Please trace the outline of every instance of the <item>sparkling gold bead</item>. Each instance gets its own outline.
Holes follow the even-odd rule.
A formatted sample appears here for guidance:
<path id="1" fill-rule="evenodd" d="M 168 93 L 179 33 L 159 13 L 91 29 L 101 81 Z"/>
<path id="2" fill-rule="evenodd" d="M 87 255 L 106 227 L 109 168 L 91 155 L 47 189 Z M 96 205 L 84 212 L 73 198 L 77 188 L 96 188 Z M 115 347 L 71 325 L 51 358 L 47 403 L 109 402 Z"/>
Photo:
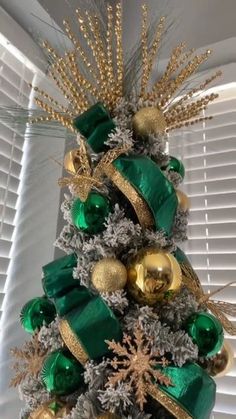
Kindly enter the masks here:
<path id="1" fill-rule="evenodd" d="M 159 109 L 155 107 L 147 107 L 139 110 L 134 116 L 132 121 L 133 125 L 133 128 L 137 135 L 143 136 L 147 136 L 149 134 L 157 134 L 165 132 L 167 125 L 163 112 Z"/>
<path id="2" fill-rule="evenodd" d="M 95 264 L 94 268 L 92 272 L 92 282 L 95 288 L 100 292 L 113 292 L 124 288 L 126 284 L 127 280 L 127 271 L 125 266 L 118 260 L 114 258 L 104 258 Z"/>
<path id="3" fill-rule="evenodd" d="M 148 249 L 145 249 L 138 253 L 136 257 L 132 258 L 127 268 L 128 274 L 127 287 L 129 292 L 134 299 L 136 301 L 143 304 L 154 305 L 156 302 L 161 301 L 165 298 L 167 294 L 175 293 L 180 289 L 182 276 L 180 267 L 174 256 L 169 253 L 152 248 Z"/>

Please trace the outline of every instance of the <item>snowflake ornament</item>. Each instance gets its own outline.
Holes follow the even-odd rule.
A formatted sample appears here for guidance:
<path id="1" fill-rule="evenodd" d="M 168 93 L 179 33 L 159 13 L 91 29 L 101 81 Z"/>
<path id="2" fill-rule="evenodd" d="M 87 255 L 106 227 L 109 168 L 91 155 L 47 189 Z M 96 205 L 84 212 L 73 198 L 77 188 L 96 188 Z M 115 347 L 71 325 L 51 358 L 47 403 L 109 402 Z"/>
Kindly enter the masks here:
<path id="1" fill-rule="evenodd" d="M 11 379 L 10 386 L 12 387 L 17 387 L 20 383 L 24 381 L 27 376 L 32 376 L 37 377 L 42 369 L 42 365 L 47 355 L 48 351 L 41 343 L 38 338 L 38 333 L 35 333 L 30 341 L 26 342 L 21 349 L 19 348 L 15 348 L 11 349 L 11 353 L 17 360 L 12 368 L 15 372 L 15 376 Z"/>
<path id="2" fill-rule="evenodd" d="M 111 386 L 115 387 L 122 382 L 127 383 L 128 389 L 133 390 L 134 386 L 136 400 L 139 405 L 141 410 L 143 410 L 148 392 L 147 387 L 150 386 L 156 387 L 156 383 L 167 386 L 172 385 L 171 379 L 163 374 L 160 369 L 154 369 L 159 365 L 165 367 L 169 364 L 165 357 L 160 358 L 159 351 L 152 351 L 153 343 L 153 339 L 145 335 L 138 325 L 134 329 L 134 338 L 124 333 L 122 343 L 113 341 L 105 341 L 116 356 L 109 364 L 114 368 L 115 372 L 108 378 L 107 386 Z"/>

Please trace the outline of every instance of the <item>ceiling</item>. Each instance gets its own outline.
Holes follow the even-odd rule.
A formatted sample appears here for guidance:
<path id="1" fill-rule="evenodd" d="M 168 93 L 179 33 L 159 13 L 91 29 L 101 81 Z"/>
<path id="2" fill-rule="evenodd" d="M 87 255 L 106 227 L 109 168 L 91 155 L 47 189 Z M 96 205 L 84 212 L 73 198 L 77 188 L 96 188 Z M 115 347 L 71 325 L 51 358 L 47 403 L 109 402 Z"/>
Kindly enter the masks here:
<path id="1" fill-rule="evenodd" d="M 214 65 L 219 64 L 224 64 L 236 61 L 236 53 L 231 40 L 231 46 L 228 50 L 224 47 L 222 41 L 232 38 L 236 38 L 236 26 L 235 22 L 236 10 L 236 0 L 145 0 L 149 7 L 151 17 L 163 14 L 167 15 L 172 28 L 167 32 L 167 38 L 162 53 L 162 58 L 169 57 L 170 49 L 180 41 L 187 40 L 190 47 L 198 48 L 214 44 L 219 44 L 216 55 L 217 61 Z M 65 42 L 65 37 L 61 34 L 62 20 L 69 16 L 73 20 L 73 11 L 79 6 L 82 10 L 94 4 L 99 9 L 106 0 L 13 0 L 0 0 L 0 5 L 33 37 L 38 39 L 46 38 L 56 45 Z M 124 16 L 124 30 L 125 46 L 127 49 L 134 44 L 139 32 L 140 7 L 143 2 L 142 0 L 123 0 Z M 110 0 L 109 3 L 115 3 L 115 0 Z"/>

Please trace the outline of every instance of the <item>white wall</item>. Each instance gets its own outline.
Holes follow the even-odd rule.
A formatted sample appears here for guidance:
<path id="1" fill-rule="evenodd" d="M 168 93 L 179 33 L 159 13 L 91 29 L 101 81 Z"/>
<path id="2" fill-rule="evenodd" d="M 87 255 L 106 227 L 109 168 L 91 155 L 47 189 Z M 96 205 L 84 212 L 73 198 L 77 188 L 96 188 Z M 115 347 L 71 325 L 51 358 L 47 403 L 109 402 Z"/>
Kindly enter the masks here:
<path id="1" fill-rule="evenodd" d="M 24 153 L 22 185 L 19 203 L 19 209 L 16 224 L 15 244 L 12 253 L 13 257 L 11 263 L 3 311 L 1 344 L 0 351 L 0 368 L 1 372 L 0 387 L 0 419 L 17 419 L 22 404 L 19 400 L 17 390 L 8 388 L 11 374 L 10 367 L 12 360 L 9 353 L 11 347 L 18 346 L 28 338 L 20 324 L 19 315 L 22 305 L 28 300 L 36 296 L 41 296 L 43 292 L 41 284 L 41 269 L 43 265 L 54 259 L 54 249 L 53 244 L 56 237 L 57 223 L 60 200 L 60 189 L 57 184 L 57 180 L 61 175 L 61 168 L 53 163 L 48 157 L 53 156 L 61 160 L 64 154 L 65 143 L 63 139 L 42 137 L 26 140 Z"/>

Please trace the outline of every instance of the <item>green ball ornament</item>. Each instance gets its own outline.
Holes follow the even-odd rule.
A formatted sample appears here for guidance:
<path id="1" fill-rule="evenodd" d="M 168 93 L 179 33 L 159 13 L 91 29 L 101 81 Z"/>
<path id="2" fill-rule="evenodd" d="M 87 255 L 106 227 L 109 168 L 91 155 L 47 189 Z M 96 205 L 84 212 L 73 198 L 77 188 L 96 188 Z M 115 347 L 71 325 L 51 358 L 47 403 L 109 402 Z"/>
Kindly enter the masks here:
<path id="1" fill-rule="evenodd" d="M 211 357 L 217 354 L 221 349 L 223 345 L 224 339 L 223 329 L 221 323 L 214 316 L 209 313 L 205 312 L 199 312 L 195 313 L 189 317 L 186 323 L 186 330 L 192 339 L 194 343 L 199 347 L 199 356 Z"/>
<path id="2" fill-rule="evenodd" d="M 66 350 L 59 350 L 50 354 L 46 359 L 43 364 L 42 371 L 42 379 L 45 386 L 48 392 L 51 392 L 57 395 L 66 395 L 71 393 L 78 389 L 78 388 L 83 381 L 82 377 L 83 369 L 82 365 Z"/>
<path id="3" fill-rule="evenodd" d="M 163 167 L 163 169 L 176 172 L 177 174 L 178 172 L 183 179 L 185 175 L 185 170 L 184 166 L 182 162 L 176 158 L 172 156 L 171 155 L 169 161 L 167 165 Z"/>
<path id="4" fill-rule="evenodd" d="M 107 197 L 95 192 L 91 192 L 85 202 L 83 202 L 78 198 L 73 202 L 71 210 L 72 221 L 75 226 L 79 229 L 91 234 L 95 234 L 101 232 L 105 228 L 104 223 L 106 218 L 110 212 L 110 203 Z"/>
<path id="5" fill-rule="evenodd" d="M 40 329 L 44 324 L 48 325 L 53 321 L 56 315 L 56 310 L 54 304 L 50 300 L 45 297 L 38 297 L 33 299 L 32 299 L 26 303 L 23 307 L 21 311 L 20 317 L 21 319 L 21 323 L 25 331 L 29 333 L 34 333 L 35 329 Z"/>

